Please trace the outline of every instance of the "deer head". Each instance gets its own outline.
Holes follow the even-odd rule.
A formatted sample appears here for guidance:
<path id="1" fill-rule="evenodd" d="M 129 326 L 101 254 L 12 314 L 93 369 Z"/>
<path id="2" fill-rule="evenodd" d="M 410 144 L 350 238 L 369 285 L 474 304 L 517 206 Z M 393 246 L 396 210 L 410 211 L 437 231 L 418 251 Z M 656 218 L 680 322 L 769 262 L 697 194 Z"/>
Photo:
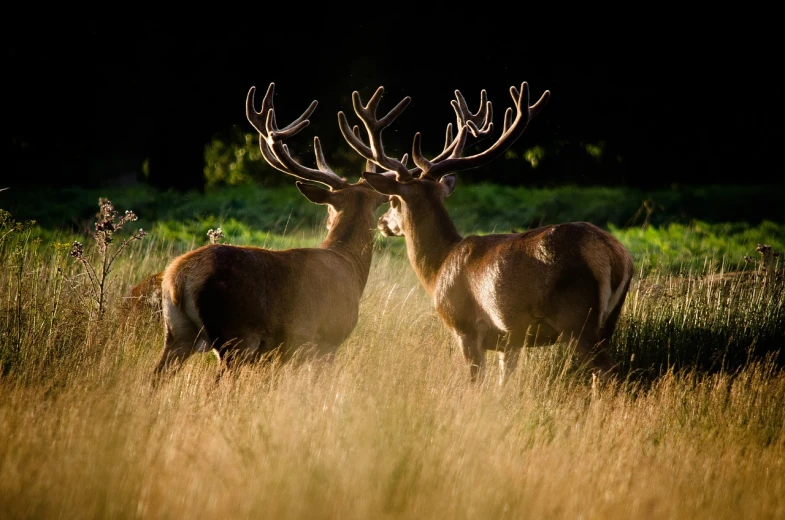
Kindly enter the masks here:
<path id="1" fill-rule="evenodd" d="M 297 178 L 315 182 L 328 187 L 329 191 L 301 182 L 296 182 L 297 187 L 304 196 L 313 203 L 328 206 L 327 230 L 331 230 L 346 206 L 358 203 L 349 193 L 358 189 L 368 192 L 371 187 L 362 179 L 351 185 L 346 179 L 339 176 L 327 165 L 318 135 L 314 137 L 314 150 L 317 168 L 313 169 L 305 166 L 293 159 L 284 140 L 295 135 L 310 124 L 309 118 L 316 108 L 318 103 L 315 99 L 301 116 L 282 129 L 278 129 L 273 103 L 275 85 L 271 82 L 262 101 L 261 111 L 256 112 L 254 99 L 256 88 L 251 86 L 246 101 L 246 114 L 249 121 L 259 134 L 260 149 L 263 157 L 272 167 Z M 383 197 L 372 197 L 372 202 L 379 206 L 388 200 Z M 365 193 L 366 198 L 370 195 Z"/>

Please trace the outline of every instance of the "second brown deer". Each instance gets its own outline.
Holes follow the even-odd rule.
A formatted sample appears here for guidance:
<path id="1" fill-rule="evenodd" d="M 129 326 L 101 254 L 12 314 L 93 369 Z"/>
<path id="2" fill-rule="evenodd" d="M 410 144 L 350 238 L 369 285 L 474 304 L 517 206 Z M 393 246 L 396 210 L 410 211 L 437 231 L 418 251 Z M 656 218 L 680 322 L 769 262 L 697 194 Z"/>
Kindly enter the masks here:
<path id="1" fill-rule="evenodd" d="M 296 120 L 284 128 L 278 129 L 273 104 L 274 84 L 270 83 L 259 113 L 254 106 L 255 87 L 250 89 L 246 103 L 247 119 L 259 133 L 262 156 L 271 166 L 294 177 L 326 185 L 329 190 L 297 181 L 297 187 L 310 201 L 328 207 L 328 235 L 319 247 L 272 250 L 259 247 L 213 244 L 201 247 L 174 259 L 164 271 L 161 286 L 165 341 L 163 352 L 155 370 L 156 378 L 169 369 L 177 369 L 192 353 L 213 350 L 221 361 L 222 370 L 255 360 L 269 353 L 279 353 L 284 362 L 305 349 L 310 356 L 330 357 L 352 332 L 358 320 L 359 304 L 370 271 L 377 209 L 389 199 L 373 189 L 362 179 L 352 185 L 327 167 L 318 137 L 314 141 L 317 169 L 307 167 L 294 160 L 283 140 L 296 134 L 309 124 L 308 116 L 316 109 L 316 101 Z"/>
<path id="2" fill-rule="evenodd" d="M 339 122 L 344 137 L 354 150 L 387 171 L 364 173 L 364 178 L 379 192 L 390 196 L 390 208 L 378 221 L 378 228 L 384 236 L 405 236 L 410 263 L 444 324 L 451 330 L 470 368 L 470 379 L 475 382 L 485 369 L 486 351 L 499 351 L 500 385 L 515 368 L 522 347 L 553 343 L 559 339 L 575 339 L 578 357 L 605 379 L 619 371 L 608 351 L 608 342 L 614 331 L 633 275 L 633 257 L 615 237 L 591 223 L 577 222 L 546 226 L 520 233 L 461 236 L 443 204 L 456 185 L 456 172 L 486 165 L 505 152 L 546 104 L 551 94 L 546 90 L 535 104 L 529 106 L 529 87 L 525 81 L 520 88 L 509 88 L 516 108 L 506 110 L 502 133 L 494 143 L 479 154 L 462 156 L 469 135 L 478 140 L 492 135 L 492 106 L 484 89 L 481 93 L 481 107 L 472 114 L 459 90 L 452 104 L 458 118 L 455 138 L 449 124 L 443 152 L 430 161 L 422 155 L 419 132 L 415 134 L 412 155 L 416 167 L 408 169 L 406 154 L 401 161 L 385 155 L 381 133 L 409 104 L 408 96 L 380 120 L 375 115 L 384 90 L 381 86 L 364 106 L 358 92 L 352 93 L 353 108 L 368 134 L 369 144 L 360 139 L 358 126 L 351 128 L 344 113 L 339 111 Z"/>

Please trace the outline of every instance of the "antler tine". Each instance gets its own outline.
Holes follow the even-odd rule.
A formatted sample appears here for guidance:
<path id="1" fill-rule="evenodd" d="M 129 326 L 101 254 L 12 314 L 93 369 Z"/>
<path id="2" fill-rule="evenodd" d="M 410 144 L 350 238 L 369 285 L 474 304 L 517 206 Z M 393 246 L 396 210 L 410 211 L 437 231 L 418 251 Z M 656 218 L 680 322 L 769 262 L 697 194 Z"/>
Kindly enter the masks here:
<path id="1" fill-rule="evenodd" d="M 378 172 L 378 165 L 371 159 L 366 159 L 366 171 L 374 172 Z M 362 140 L 359 127 L 357 124 L 352 127 L 352 131 L 355 137 L 362 143 Z M 403 166 L 407 166 L 408 158 L 408 153 L 404 153 L 400 161 Z M 415 172 L 419 172 L 419 168 L 417 168 Z M 411 174 L 414 170 L 410 170 Z M 395 173 L 394 171 L 389 173 Z"/>
<path id="2" fill-rule="evenodd" d="M 448 157 L 460 157 L 463 153 L 469 133 L 479 141 L 489 136 L 493 130 L 492 119 L 493 115 L 492 104 L 487 98 L 487 92 L 484 88 L 479 95 L 481 95 L 480 106 L 475 113 L 471 113 L 464 97 L 459 90 L 455 90 L 456 99 L 450 102 L 455 112 L 457 133 L 454 139 L 452 135 L 452 124 L 448 124 L 444 148 L 442 152 L 432 160 L 426 159 L 422 154 L 417 152 L 421 145 L 421 135 L 415 135 L 416 143 L 413 148 L 413 158 L 422 171 L 426 171 L 432 168 L 432 164 L 439 162 Z M 426 177 L 426 173 L 421 173 L 420 178 Z"/>
<path id="3" fill-rule="evenodd" d="M 261 134 L 265 133 L 266 122 L 265 121 L 266 117 L 261 117 L 271 108 L 269 105 L 272 99 L 272 94 L 274 90 L 274 83 L 270 83 L 264 98 L 262 105 L 262 109 L 259 113 L 254 109 L 255 103 L 255 97 L 256 87 L 252 86 L 249 90 L 246 101 L 246 114 L 247 118 L 253 127 Z"/>
<path id="4" fill-rule="evenodd" d="M 525 96 L 527 106 L 530 98 L 528 90 L 528 83 L 524 82 L 521 87 L 521 92 L 514 86 L 510 86 L 510 94 L 517 106 L 521 104 L 522 100 L 522 96 Z M 547 103 L 550 96 L 550 93 L 547 89 L 541 96 L 539 100 L 533 105 L 529 106 L 530 120 L 534 118 L 544 107 Z M 527 92 L 523 92 L 524 88 Z"/>
<path id="5" fill-rule="evenodd" d="M 365 171 L 376 173 L 377 171 L 377 165 L 370 159 L 366 159 Z M 362 142 L 359 126 L 355 124 L 352 128 L 352 132 L 355 137 L 358 141 L 364 145 Z"/>
<path id="6" fill-rule="evenodd" d="M 327 171 L 332 172 L 332 170 L 326 162 L 320 140 L 318 136 L 314 136 L 314 149 L 317 166 L 318 169 L 323 172 Z M 288 147 L 287 150 L 288 153 Z"/>
<path id="7" fill-rule="evenodd" d="M 457 125 L 457 129 L 459 133 L 468 131 L 473 137 L 481 139 L 488 136 L 492 130 L 492 121 L 493 115 L 492 104 L 487 98 L 487 91 L 483 88 L 480 94 L 481 96 L 480 105 L 477 111 L 472 114 L 469 109 L 464 97 L 459 90 L 455 90 L 456 99 L 451 101 L 451 105 L 456 113 Z M 456 157 L 460 156 L 464 150 L 455 148 L 451 156 Z"/>
<path id="8" fill-rule="evenodd" d="M 261 111 L 257 112 L 254 107 L 256 87 L 252 86 L 249 90 L 246 101 L 246 117 L 259 134 L 260 138 L 260 148 L 263 158 L 270 164 L 277 169 L 286 172 L 286 168 L 284 166 L 275 155 L 267 140 L 269 133 L 268 126 L 275 127 L 275 121 L 273 107 L 273 97 L 275 84 L 271 82 L 263 99 Z M 272 117 L 270 124 L 267 120 Z"/>
<path id="9" fill-rule="evenodd" d="M 452 144 L 453 140 L 452 123 L 448 123 L 446 131 L 445 139 L 444 150 L 447 150 L 450 145 Z"/>
<path id="10" fill-rule="evenodd" d="M 465 141 L 465 132 L 459 131 L 455 140 L 464 139 L 457 144 L 450 157 L 443 159 L 437 158 L 430 162 L 422 156 L 421 147 L 421 136 L 417 133 L 414 139 L 412 156 L 416 163 L 423 171 L 420 177 L 438 178 L 446 173 L 476 168 L 494 160 L 510 147 L 522 134 L 531 119 L 537 115 L 546 104 L 550 96 L 550 92 L 546 90 L 534 105 L 529 105 L 529 87 L 527 82 L 523 82 L 519 91 L 514 86 L 509 89 L 516 109 L 516 116 L 512 120 L 512 108 L 508 109 L 505 114 L 504 130 L 496 142 L 483 152 L 467 157 L 458 157 L 455 152 Z M 486 119 L 485 126 L 476 130 L 482 133 L 488 133 L 492 131 L 493 123 Z M 472 124 L 467 121 L 466 127 Z"/>
<path id="11" fill-rule="evenodd" d="M 306 180 L 317 182 L 328 186 L 331 188 L 339 189 L 347 185 L 347 181 L 343 178 L 339 176 L 327 165 L 319 138 L 315 135 L 314 140 L 314 152 L 316 159 L 317 169 L 307 167 L 299 163 L 292 158 L 287 145 L 284 144 L 280 141 L 276 141 L 271 147 L 274 155 L 283 167 L 278 169 L 290 175 Z M 271 163 L 274 167 L 277 165 Z"/>
<path id="12" fill-rule="evenodd" d="M 459 90 L 455 90 L 456 100 L 452 100 L 451 104 L 456 113 L 458 134 L 468 131 L 477 141 L 475 143 L 489 136 L 493 130 L 493 123 L 492 125 L 493 113 L 492 104 L 487 97 L 487 91 L 482 89 L 480 95 L 481 95 L 480 106 L 477 111 L 473 114 L 469 111 L 468 106 L 463 96 Z M 452 150 L 450 157 L 460 157 L 463 153 L 466 140 L 461 140 L 457 134 L 456 139 L 456 145 Z M 445 155 L 440 155 L 434 161 L 441 160 Z M 463 146 L 457 147 L 460 142 Z"/>
<path id="13" fill-rule="evenodd" d="M 261 111 L 257 112 L 254 107 L 255 103 L 255 95 L 256 87 L 252 86 L 249 91 L 246 102 L 246 114 L 249 121 L 259 133 L 264 135 L 285 138 L 295 134 L 309 124 L 308 118 L 312 115 L 318 105 L 318 101 L 314 100 L 300 117 L 283 129 L 278 129 L 274 109 L 273 99 L 275 84 L 271 82 L 267 90 L 263 99 Z"/>
<path id="14" fill-rule="evenodd" d="M 507 132 L 508 130 L 511 126 L 513 122 L 513 111 L 511 107 L 508 107 L 505 111 L 504 120 L 503 133 Z"/>
<path id="15" fill-rule="evenodd" d="M 319 138 L 314 137 L 314 150 L 318 169 L 309 168 L 292 159 L 288 146 L 282 141 L 296 134 L 311 123 L 308 119 L 318 104 L 317 100 L 312 101 L 308 108 L 294 121 L 282 129 L 278 129 L 273 104 L 274 83 L 270 83 L 262 104 L 262 112 L 257 112 L 254 107 L 255 86 L 250 88 L 246 102 L 246 114 L 249 121 L 259 134 L 260 138 L 260 148 L 263 158 L 272 166 L 278 170 L 301 179 L 317 182 L 337 189 L 347 185 L 346 180 L 337 175 L 326 163 Z"/>
<path id="16" fill-rule="evenodd" d="M 487 91 L 483 88 L 480 93 L 481 97 L 480 106 L 474 114 L 470 112 L 464 97 L 459 90 L 455 90 L 456 100 L 451 101 L 451 104 L 454 108 L 458 117 L 467 123 L 471 121 L 480 128 L 484 127 L 492 121 L 492 107 L 487 97 Z"/>
<path id="17" fill-rule="evenodd" d="M 359 130 L 356 134 L 349 125 L 346 115 L 342 110 L 338 112 L 339 125 L 344 138 L 353 149 L 367 160 L 396 173 L 396 178 L 400 181 L 411 179 L 418 169 L 412 171 L 408 170 L 403 162 L 389 157 L 385 154 L 381 135 L 384 129 L 392 123 L 403 111 L 412 99 L 408 96 L 402 99 L 396 106 L 380 119 L 376 117 L 376 112 L 385 88 L 380 86 L 375 92 L 366 105 L 363 105 L 358 91 L 352 92 L 352 100 L 354 111 L 365 127 L 369 137 L 370 146 L 365 144 L 359 136 Z"/>

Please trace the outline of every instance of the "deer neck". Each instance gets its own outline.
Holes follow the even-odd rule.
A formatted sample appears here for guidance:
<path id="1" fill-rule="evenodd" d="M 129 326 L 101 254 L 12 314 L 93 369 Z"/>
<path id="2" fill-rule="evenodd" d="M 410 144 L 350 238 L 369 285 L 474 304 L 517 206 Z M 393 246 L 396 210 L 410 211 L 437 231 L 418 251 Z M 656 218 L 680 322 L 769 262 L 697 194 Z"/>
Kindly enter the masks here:
<path id="1" fill-rule="evenodd" d="M 462 237 L 442 204 L 433 204 L 413 213 L 405 237 L 407 245 L 407 252 L 410 262 L 426 292 L 432 297 L 440 270 L 447 257 L 454 247 L 461 241 Z"/>
<path id="2" fill-rule="evenodd" d="M 372 257 L 375 228 L 373 224 L 374 214 L 360 216 L 353 218 L 342 213 L 336 219 L 321 247 L 332 251 L 347 261 L 353 271 L 357 275 L 360 289 L 363 290 L 368 279 Z"/>

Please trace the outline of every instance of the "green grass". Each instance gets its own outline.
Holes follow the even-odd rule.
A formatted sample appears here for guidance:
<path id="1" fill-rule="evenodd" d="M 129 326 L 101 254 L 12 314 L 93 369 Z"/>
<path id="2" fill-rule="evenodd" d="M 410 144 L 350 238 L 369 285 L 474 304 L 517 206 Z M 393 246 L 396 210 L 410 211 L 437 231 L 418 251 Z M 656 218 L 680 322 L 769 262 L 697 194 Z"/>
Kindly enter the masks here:
<path id="1" fill-rule="evenodd" d="M 646 224 L 662 227 L 673 223 L 686 224 L 695 221 L 711 223 L 739 222 L 753 227 L 767 220 L 783 225 L 785 217 L 781 202 L 782 186 L 729 186 L 679 187 L 648 192 L 620 187 L 581 188 L 572 186 L 553 188 L 505 187 L 488 184 L 463 185 L 459 183 L 458 189 L 446 200 L 446 204 L 459 229 L 469 232 L 506 232 L 562 222 L 584 220 L 606 227 L 611 225 L 621 228 Z M 152 222 L 169 221 L 181 222 L 196 219 L 222 220 L 231 218 L 257 229 L 280 234 L 288 224 L 310 227 L 324 219 L 321 208 L 307 203 L 292 184 L 266 187 L 251 185 L 209 190 L 205 193 L 160 191 L 141 185 L 90 189 L 42 187 L 24 189 L 15 187 L 0 193 L 0 207 L 10 211 L 19 219 L 35 219 L 45 228 L 83 230 L 91 226 L 98 198 L 107 196 L 118 207 L 131 208 L 140 216 L 140 224 L 147 229 Z"/>
<path id="2" fill-rule="evenodd" d="M 569 186 L 551 189 L 507 188 L 485 184 L 460 186 L 445 202 L 459 230 L 465 234 L 519 231 L 542 225 L 579 220 L 589 221 L 612 231 L 633 253 L 638 267 L 663 273 L 697 273 L 742 269 L 745 256 L 754 256 L 757 244 L 768 244 L 779 250 L 785 250 L 785 213 L 778 201 L 780 192 L 767 186 L 749 187 L 690 187 L 648 193 L 622 188 L 578 188 Z M 158 192 L 144 186 L 88 190 L 73 188 L 62 190 L 39 189 L 33 192 L 3 192 L 0 197 L 14 195 L 10 200 L 0 199 L 0 206 L 10 210 L 18 220 L 35 219 L 39 224 L 38 236 L 46 242 L 68 242 L 90 233 L 99 197 L 109 197 L 119 209 L 132 209 L 139 217 L 137 224 L 162 241 L 173 241 L 182 249 L 206 243 L 208 230 L 221 227 L 231 243 L 261 245 L 274 248 L 289 247 L 291 239 L 311 234 L 324 224 L 325 214 L 321 207 L 308 203 L 295 187 L 287 185 L 278 187 L 240 186 L 199 193 Z M 395 252 L 403 252 L 403 241 L 386 241 L 384 246 Z"/>
<path id="3" fill-rule="evenodd" d="M 611 232 L 633 253 L 638 266 L 647 271 L 655 269 L 661 272 L 702 274 L 744 269 L 747 264 L 745 257 L 757 257 L 755 251 L 758 244 L 767 244 L 779 251 L 785 250 L 785 224 L 768 221 L 753 226 L 737 222 L 718 223 L 714 224 L 698 221 L 694 221 L 689 224 L 672 223 L 666 226 L 632 227 L 621 229 L 610 225 Z"/>

